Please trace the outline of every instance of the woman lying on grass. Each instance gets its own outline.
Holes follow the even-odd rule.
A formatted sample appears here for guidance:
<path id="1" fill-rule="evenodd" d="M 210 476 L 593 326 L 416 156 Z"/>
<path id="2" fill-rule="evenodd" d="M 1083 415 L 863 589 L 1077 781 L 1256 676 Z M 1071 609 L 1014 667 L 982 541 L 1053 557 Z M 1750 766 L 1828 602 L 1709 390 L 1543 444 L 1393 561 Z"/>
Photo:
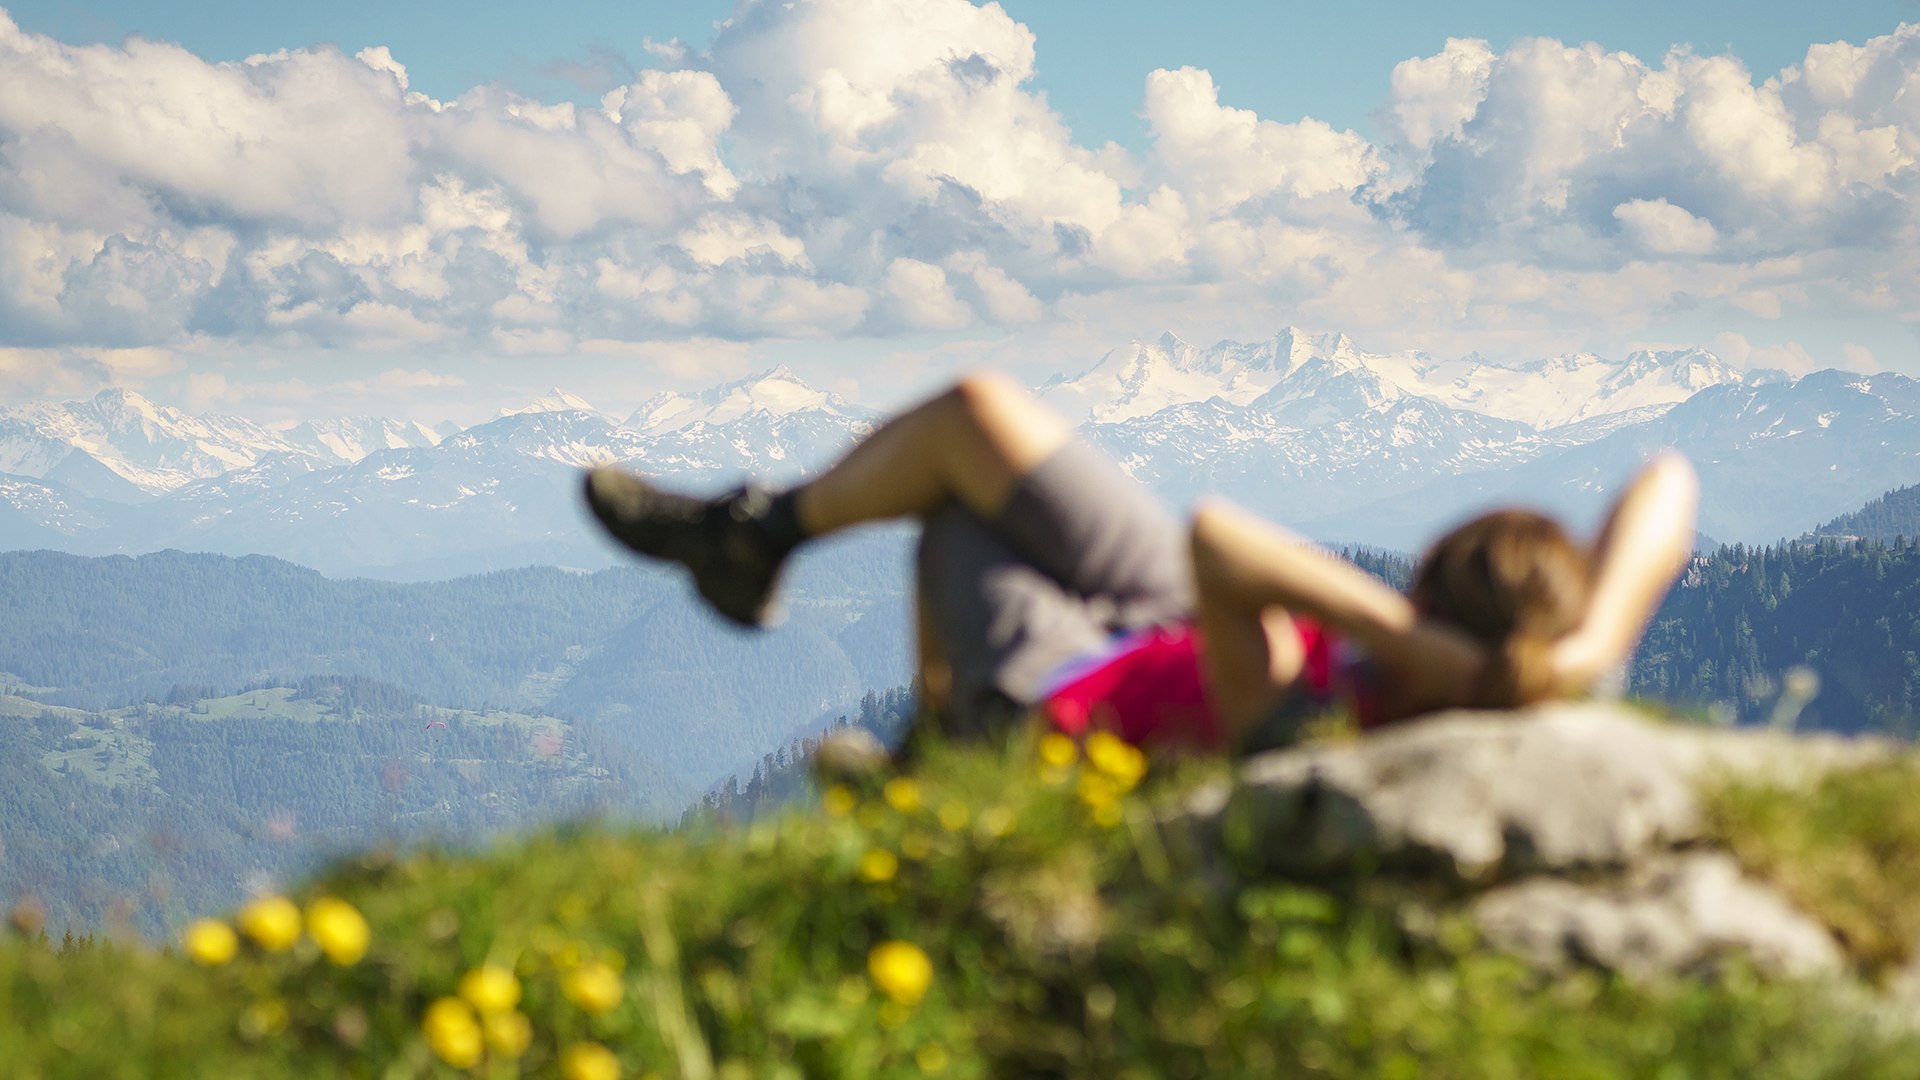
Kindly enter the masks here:
<path id="1" fill-rule="evenodd" d="M 860 523 L 914 517 L 923 523 L 917 570 L 920 675 L 927 706 L 955 738 L 996 734 L 1034 710 L 1070 734 L 1103 726 L 1136 743 L 1248 750 L 1291 740 L 1302 720 L 1327 707 L 1346 707 L 1365 728 L 1454 707 L 1510 707 L 1580 694 L 1627 658 L 1661 598 L 1690 557 L 1698 487 L 1690 466 L 1676 454 L 1658 457 L 1626 485 L 1591 548 L 1579 547 L 1551 518 L 1515 508 L 1486 514 L 1441 537 L 1422 557 L 1406 597 L 1346 562 L 1223 502 L 1203 502 L 1184 533 L 1149 494 L 1071 433 L 1064 420 L 1005 377 L 976 374 L 880 427 L 818 478 L 778 494 L 754 485 L 710 501 L 669 493 L 613 467 L 586 475 L 586 500 L 610 533 L 636 552 L 686 566 L 699 592 L 719 613 L 744 626 L 765 625 L 782 563 L 799 543 Z"/>

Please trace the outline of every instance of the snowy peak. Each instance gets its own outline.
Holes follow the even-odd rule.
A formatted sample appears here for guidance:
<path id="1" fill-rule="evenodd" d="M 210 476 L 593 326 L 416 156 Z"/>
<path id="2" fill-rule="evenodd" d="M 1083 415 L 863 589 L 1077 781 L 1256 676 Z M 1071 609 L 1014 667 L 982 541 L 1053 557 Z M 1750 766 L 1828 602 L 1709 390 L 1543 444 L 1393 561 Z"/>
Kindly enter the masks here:
<path id="1" fill-rule="evenodd" d="M 518 408 L 501 408 L 499 415 L 504 416 L 552 412 L 577 412 L 597 413 L 593 406 L 582 398 L 554 386 L 525 406 Z"/>
<path id="2" fill-rule="evenodd" d="M 1475 352 L 1443 363 L 1423 352 L 1374 353 L 1363 350 L 1344 333 L 1312 334 L 1290 325 L 1268 340 L 1248 345 L 1227 340 L 1201 350 L 1168 333 L 1150 342 L 1135 341 L 1111 351 L 1079 375 L 1057 378 L 1041 388 L 1042 397 L 1076 420 L 1107 424 L 1147 416 L 1173 406 L 1218 398 L 1231 404 L 1290 410 L 1285 420 L 1325 422 L 1339 409 L 1372 408 L 1404 396 L 1429 399 L 1448 406 L 1548 431 L 1601 416 L 1674 406 L 1704 388 L 1743 381 L 1740 374 L 1707 350 L 1640 351 L 1617 363 L 1590 353 L 1570 353 L 1513 365 L 1498 363 Z M 1336 395 L 1304 410 L 1291 405 L 1337 389 Z"/>
<path id="3" fill-rule="evenodd" d="M 658 435 L 682 430 L 696 424 L 723 425 L 758 413 L 777 418 L 804 412 L 819 412 L 838 417 L 855 417 L 867 414 L 836 395 L 813 387 L 783 365 L 757 375 L 696 393 L 666 392 L 646 400 L 624 421 L 622 426 L 645 435 Z"/>
<path id="4" fill-rule="evenodd" d="M 1147 416 L 1173 406 L 1206 401 L 1216 397 L 1236 405 L 1247 405 L 1269 390 L 1296 365 L 1297 349 L 1283 335 L 1274 341 L 1250 346 L 1224 341 L 1203 351 L 1168 332 L 1151 342 L 1135 340 L 1102 356 L 1094 365 L 1075 376 L 1055 379 L 1041 388 L 1041 397 L 1073 419 L 1101 423 L 1113 423 Z"/>
<path id="5" fill-rule="evenodd" d="M 0 412 L 0 427 L 31 434 L 28 440 L 42 448 L 42 453 L 0 454 L 18 465 L 32 458 L 53 466 L 44 451 L 50 444 L 63 444 L 84 453 L 150 495 L 171 491 L 191 481 L 250 466 L 263 454 L 291 449 L 281 437 L 249 421 L 232 417 L 192 416 L 170 407 L 160 406 L 129 390 L 116 388 L 102 391 L 88 401 L 40 402 Z"/>
<path id="6" fill-rule="evenodd" d="M 283 434 L 291 445 L 323 458 L 347 462 L 356 462 L 379 450 L 430 447 L 442 442 L 443 434 L 416 422 L 374 417 L 345 417 L 301 422 Z"/>

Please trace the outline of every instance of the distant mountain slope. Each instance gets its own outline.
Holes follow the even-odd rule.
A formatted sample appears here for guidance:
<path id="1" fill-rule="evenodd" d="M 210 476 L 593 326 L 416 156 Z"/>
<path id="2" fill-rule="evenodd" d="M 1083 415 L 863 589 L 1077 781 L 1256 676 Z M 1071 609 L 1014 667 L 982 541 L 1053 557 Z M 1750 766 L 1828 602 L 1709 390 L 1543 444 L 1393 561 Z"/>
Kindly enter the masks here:
<path id="1" fill-rule="evenodd" d="M 1920 483 L 1894 490 L 1872 500 L 1859 510 L 1838 516 L 1813 530 L 1810 537 L 1859 538 L 1887 543 L 1903 537 L 1909 540 L 1920 538 Z"/>
<path id="2" fill-rule="evenodd" d="M 438 709 L 397 688 L 361 680 L 318 679 L 241 693 L 176 694 L 168 701 L 97 711 L 52 707 L 0 692 L 0 897 L 33 897 L 49 910 L 55 928 L 100 929 L 118 918 L 154 935 L 183 916 L 231 907 L 255 884 L 285 883 L 339 852 L 439 838 L 464 842 L 598 812 L 653 821 L 670 821 L 692 801 L 691 789 L 593 724 L 545 714 Z"/>
<path id="3" fill-rule="evenodd" d="M 96 708 L 163 698 L 177 685 L 225 687 L 323 674 L 365 677 L 405 687 L 429 701 L 460 707 L 550 708 L 603 725 L 609 733 L 696 789 L 749 762 L 792 730 L 857 700 L 867 689 L 905 681 L 909 643 L 904 600 L 907 554 L 900 535 L 881 530 L 803 552 L 790 571 L 785 625 L 748 636 L 699 608 L 678 574 L 633 566 L 587 574 L 532 568 L 425 584 L 333 579 L 279 560 L 168 553 L 90 559 L 41 551 L 0 553 L 0 605 L 7 631 L 0 634 L 0 670 L 29 685 L 53 689 L 37 696 L 48 703 Z"/>

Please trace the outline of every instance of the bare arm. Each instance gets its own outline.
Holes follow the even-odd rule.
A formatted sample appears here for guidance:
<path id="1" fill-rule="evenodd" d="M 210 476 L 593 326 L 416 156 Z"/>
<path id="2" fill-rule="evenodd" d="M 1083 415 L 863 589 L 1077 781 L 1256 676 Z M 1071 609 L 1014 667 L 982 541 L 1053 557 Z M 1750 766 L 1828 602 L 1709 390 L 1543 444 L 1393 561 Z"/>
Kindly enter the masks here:
<path id="1" fill-rule="evenodd" d="M 1487 660 L 1486 649 L 1459 630 L 1419 616 L 1405 597 L 1344 560 L 1314 548 L 1302 539 L 1229 504 L 1209 501 L 1195 511 L 1192 527 L 1192 552 L 1199 597 L 1199 620 L 1208 641 L 1209 674 L 1229 724 L 1249 724 L 1277 688 L 1299 673 L 1297 646 L 1276 630 L 1275 608 L 1304 614 L 1348 636 L 1391 672 L 1396 687 L 1414 701 L 1464 700 Z M 1253 632 L 1266 630 L 1259 654 L 1268 663 L 1256 665 Z"/>
<path id="2" fill-rule="evenodd" d="M 1579 626 L 1554 644 L 1553 663 L 1556 683 L 1569 688 L 1583 688 L 1628 658 L 1669 588 L 1691 559 L 1699 494 L 1698 478 L 1685 458 L 1671 451 L 1655 458 L 1628 483 L 1609 513 L 1593 548 L 1594 584 L 1586 613 Z"/>

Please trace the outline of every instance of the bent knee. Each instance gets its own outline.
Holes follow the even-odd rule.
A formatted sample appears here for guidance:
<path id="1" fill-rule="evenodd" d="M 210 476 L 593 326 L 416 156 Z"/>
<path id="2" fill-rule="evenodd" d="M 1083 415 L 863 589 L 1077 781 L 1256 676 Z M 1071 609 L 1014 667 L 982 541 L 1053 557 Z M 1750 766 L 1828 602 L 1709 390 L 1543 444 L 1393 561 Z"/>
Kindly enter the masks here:
<path id="1" fill-rule="evenodd" d="M 1001 415 L 1010 410 L 1032 407 L 1037 404 L 1031 393 L 1017 381 L 1004 373 L 996 370 L 982 370 L 966 374 L 952 384 L 946 395 L 966 413 L 977 420 Z"/>

